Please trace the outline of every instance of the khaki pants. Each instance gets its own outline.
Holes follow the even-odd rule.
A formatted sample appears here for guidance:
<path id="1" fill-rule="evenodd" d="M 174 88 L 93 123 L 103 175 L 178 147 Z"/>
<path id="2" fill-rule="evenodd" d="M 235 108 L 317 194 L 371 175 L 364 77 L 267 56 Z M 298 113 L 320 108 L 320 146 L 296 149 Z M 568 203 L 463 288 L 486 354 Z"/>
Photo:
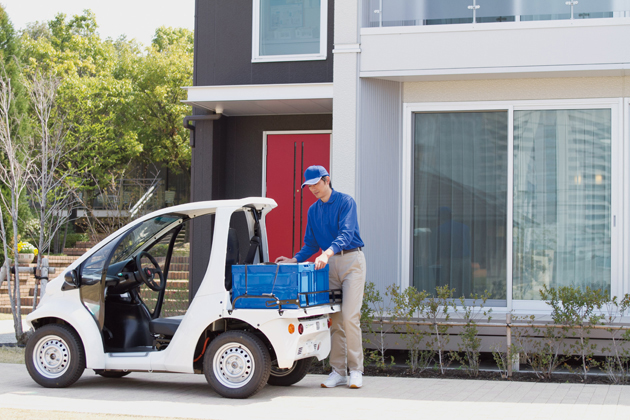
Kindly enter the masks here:
<path id="1" fill-rule="evenodd" d="M 363 298 L 366 275 L 366 265 L 364 253 L 360 250 L 342 255 L 338 254 L 328 258 L 330 289 L 342 289 L 343 293 L 342 310 L 331 315 L 331 343 L 330 364 L 337 373 L 343 376 L 347 376 L 347 370 L 363 372 L 363 358 L 362 335 L 360 324 L 360 312 Z"/>

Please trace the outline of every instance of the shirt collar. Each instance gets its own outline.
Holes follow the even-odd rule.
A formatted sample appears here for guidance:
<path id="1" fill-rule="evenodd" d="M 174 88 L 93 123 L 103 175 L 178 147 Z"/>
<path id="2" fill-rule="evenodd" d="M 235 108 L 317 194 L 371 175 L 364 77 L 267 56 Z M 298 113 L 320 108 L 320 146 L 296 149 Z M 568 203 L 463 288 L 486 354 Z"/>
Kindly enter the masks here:
<path id="1" fill-rule="evenodd" d="M 326 205 L 328 204 L 332 204 L 335 200 L 339 194 L 339 193 L 332 189 L 332 192 L 330 197 L 328 201 L 324 203 L 322 200 L 322 204 Z"/>

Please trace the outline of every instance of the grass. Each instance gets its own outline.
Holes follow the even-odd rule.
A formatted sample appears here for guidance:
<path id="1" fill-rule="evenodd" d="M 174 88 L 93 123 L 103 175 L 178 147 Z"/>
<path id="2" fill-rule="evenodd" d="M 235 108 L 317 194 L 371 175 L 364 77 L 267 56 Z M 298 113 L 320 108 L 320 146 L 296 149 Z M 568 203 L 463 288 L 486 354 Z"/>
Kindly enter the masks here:
<path id="1" fill-rule="evenodd" d="M 0 363 L 24 364 L 24 355 L 25 349 L 18 347 L 10 347 L 4 346 L 0 348 Z"/>

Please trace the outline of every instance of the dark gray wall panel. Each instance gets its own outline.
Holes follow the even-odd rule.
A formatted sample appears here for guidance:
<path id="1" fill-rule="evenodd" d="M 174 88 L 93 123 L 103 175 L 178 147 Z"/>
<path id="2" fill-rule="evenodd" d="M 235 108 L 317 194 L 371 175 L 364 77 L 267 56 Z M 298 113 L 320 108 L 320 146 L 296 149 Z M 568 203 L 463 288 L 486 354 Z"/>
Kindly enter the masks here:
<path id="1" fill-rule="evenodd" d="M 202 201 L 212 199 L 213 167 L 205 164 L 208 157 L 213 158 L 213 121 L 196 121 L 196 128 L 194 133 L 196 146 L 193 150 L 191 166 L 191 201 Z M 191 245 L 190 260 L 190 276 L 189 291 L 191 300 L 200 285 L 209 261 L 209 250 L 211 246 L 211 234 L 212 228 L 209 218 L 205 217 L 191 221 L 190 241 Z M 199 141 L 201 137 L 203 141 Z"/>
<path id="2" fill-rule="evenodd" d="M 252 47 L 252 0 L 196 0 L 196 8 L 194 85 L 199 86 L 296 83 L 315 83 L 332 82 L 333 74 L 333 40 L 334 0 L 328 0 L 328 34 L 327 59 L 315 61 L 260 63 L 251 63 Z"/>
<path id="3" fill-rule="evenodd" d="M 205 79 L 214 79 L 214 68 L 211 64 L 213 59 L 216 55 L 215 46 L 215 42 L 207 42 L 206 40 L 214 39 L 214 33 L 215 27 L 209 23 L 207 16 L 213 16 L 216 12 L 216 1 L 196 1 L 195 10 L 194 56 L 193 84 L 198 86 L 197 79 L 200 67 L 204 70 L 200 71 Z M 204 48 L 199 48 L 200 41 Z"/>
<path id="4" fill-rule="evenodd" d="M 400 279 L 400 255 L 401 237 L 400 226 L 401 200 L 402 108 L 401 83 L 380 80 L 360 79 L 359 128 L 357 155 L 357 196 L 361 234 L 366 245 L 365 250 L 367 266 L 367 280 L 373 282 L 382 294 L 389 285 Z"/>
<path id="5" fill-rule="evenodd" d="M 215 47 L 216 54 L 213 58 L 215 82 L 207 85 L 231 85 L 250 84 L 252 71 L 251 55 L 252 35 L 252 2 L 248 0 L 219 0 L 216 7 L 216 13 L 211 23 L 215 28 Z M 199 48 L 205 48 L 205 44 L 200 43 Z"/>

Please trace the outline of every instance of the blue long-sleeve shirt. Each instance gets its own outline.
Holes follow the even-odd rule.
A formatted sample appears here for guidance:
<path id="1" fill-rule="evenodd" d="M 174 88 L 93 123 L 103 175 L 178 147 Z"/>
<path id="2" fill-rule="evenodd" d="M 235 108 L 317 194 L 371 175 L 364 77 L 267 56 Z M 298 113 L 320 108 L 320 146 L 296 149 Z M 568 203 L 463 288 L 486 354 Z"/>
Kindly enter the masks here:
<path id="1" fill-rule="evenodd" d="M 331 247 L 335 254 L 341 251 L 364 246 L 360 233 L 357 218 L 356 202 L 351 196 L 333 190 L 329 200 L 325 203 L 318 199 L 309 209 L 307 215 L 307 225 L 304 240 L 304 246 L 295 256 L 298 262 L 302 262 L 306 260 L 320 249 L 325 250 Z"/>

